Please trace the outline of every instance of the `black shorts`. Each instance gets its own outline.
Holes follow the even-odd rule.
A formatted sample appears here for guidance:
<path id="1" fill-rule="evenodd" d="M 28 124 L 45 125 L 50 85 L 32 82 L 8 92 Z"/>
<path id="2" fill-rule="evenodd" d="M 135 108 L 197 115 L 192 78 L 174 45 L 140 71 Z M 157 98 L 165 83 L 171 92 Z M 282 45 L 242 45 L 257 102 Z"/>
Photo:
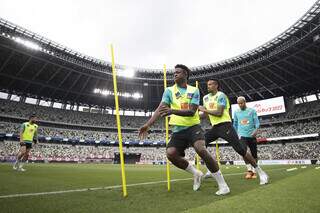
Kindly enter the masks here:
<path id="1" fill-rule="evenodd" d="M 31 149 L 32 147 L 32 143 L 28 142 L 20 142 L 20 146 L 26 146 L 26 149 Z"/>
<path id="2" fill-rule="evenodd" d="M 252 138 L 246 137 L 241 136 L 240 140 L 248 146 L 251 152 L 252 156 L 256 159 L 257 159 L 257 142 L 256 138 Z"/>
<path id="3" fill-rule="evenodd" d="M 204 131 L 199 124 L 194 126 L 192 126 L 184 130 L 174 133 L 172 133 L 171 138 L 167 146 L 167 148 L 171 147 L 175 147 L 177 150 L 180 156 L 185 156 L 185 152 L 184 152 L 188 147 L 193 146 L 194 143 L 199 140 L 205 140 Z"/>
<path id="4" fill-rule="evenodd" d="M 205 136 L 206 145 L 218 139 L 219 138 L 221 138 L 227 141 L 233 148 L 236 152 L 242 156 L 244 156 L 245 155 L 247 151 L 247 147 L 245 143 L 239 140 L 236 130 L 233 127 L 231 122 L 225 122 L 213 126 L 210 130 L 206 131 Z"/>

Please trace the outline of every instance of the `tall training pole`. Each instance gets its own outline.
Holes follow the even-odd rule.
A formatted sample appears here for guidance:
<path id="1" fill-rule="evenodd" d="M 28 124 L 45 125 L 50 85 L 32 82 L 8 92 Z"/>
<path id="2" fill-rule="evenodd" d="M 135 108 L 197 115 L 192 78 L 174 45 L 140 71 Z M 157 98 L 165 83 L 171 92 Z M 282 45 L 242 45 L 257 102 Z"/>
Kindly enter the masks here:
<path id="1" fill-rule="evenodd" d="M 170 175 L 170 163 L 167 157 L 166 160 L 166 166 L 167 182 L 167 188 L 169 192 L 171 190 Z M 166 136 L 165 137 L 166 145 L 168 145 L 169 141 L 169 129 L 168 118 L 166 115 L 165 120 L 165 132 Z M 166 67 L 165 63 L 163 68 L 164 78 L 164 91 L 167 87 L 167 83 L 166 72 Z"/>
<path id="2" fill-rule="evenodd" d="M 115 67 L 114 56 L 114 51 L 113 46 L 111 43 L 110 47 L 112 59 L 112 73 L 113 77 L 114 93 L 115 101 L 116 113 L 116 117 L 118 133 L 119 148 L 120 156 L 121 169 L 122 181 L 123 197 L 127 197 L 128 196 L 127 191 L 126 179 L 125 170 L 124 159 L 122 141 L 121 126 L 119 110 L 118 94 L 117 87 L 117 75 Z"/>
<path id="3" fill-rule="evenodd" d="M 220 158 L 219 149 L 218 142 L 216 139 L 216 159 L 219 166 L 220 168 Z"/>
<path id="4" fill-rule="evenodd" d="M 200 158 L 198 154 L 196 152 L 196 166 L 197 170 L 200 170 Z M 196 81 L 196 88 L 198 88 L 198 81 Z M 198 112 L 199 111 L 195 112 L 198 113 Z"/>

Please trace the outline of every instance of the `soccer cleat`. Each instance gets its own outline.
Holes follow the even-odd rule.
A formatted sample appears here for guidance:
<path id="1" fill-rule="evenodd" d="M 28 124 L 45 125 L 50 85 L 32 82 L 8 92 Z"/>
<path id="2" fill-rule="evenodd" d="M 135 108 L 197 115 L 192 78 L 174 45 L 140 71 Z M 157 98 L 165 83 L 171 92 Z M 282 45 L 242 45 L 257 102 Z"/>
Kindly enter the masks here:
<path id="1" fill-rule="evenodd" d="M 252 179 L 252 177 L 254 173 L 251 171 L 247 171 L 245 177 L 245 179 Z"/>
<path id="2" fill-rule="evenodd" d="M 200 186 L 201 186 L 201 182 L 203 174 L 200 170 L 195 176 L 194 174 L 194 181 L 193 190 L 195 191 L 199 190 Z"/>
<path id="3" fill-rule="evenodd" d="M 205 179 L 212 178 L 212 174 L 209 170 L 205 175 L 202 176 L 202 179 Z"/>
<path id="4" fill-rule="evenodd" d="M 264 172 L 263 172 L 259 175 L 260 179 L 260 185 L 264 185 L 268 183 L 269 179 L 268 175 Z"/>
<path id="5" fill-rule="evenodd" d="M 252 174 L 251 178 L 254 179 L 258 178 L 257 177 L 256 173 L 252 173 Z"/>
<path id="6" fill-rule="evenodd" d="M 19 167 L 17 171 L 25 172 L 27 170 L 21 167 L 20 168 Z"/>
<path id="7" fill-rule="evenodd" d="M 219 186 L 219 189 L 215 194 L 219 196 L 221 195 L 225 195 L 231 192 L 230 191 L 230 190 L 228 186 L 226 185 L 220 188 Z"/>

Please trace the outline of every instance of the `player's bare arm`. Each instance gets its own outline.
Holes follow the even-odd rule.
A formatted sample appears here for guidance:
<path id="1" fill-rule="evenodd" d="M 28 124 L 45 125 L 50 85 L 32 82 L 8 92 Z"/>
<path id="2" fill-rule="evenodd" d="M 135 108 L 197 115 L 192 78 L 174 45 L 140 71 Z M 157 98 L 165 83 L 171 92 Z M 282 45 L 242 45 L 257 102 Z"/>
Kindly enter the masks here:
<path id="1" fill-rule="evenodd" d="M 220 117 L 223 115 L 224 106 L 218 105 L 216 110 L 209 110 L 204 107 L 205 106 L 199 106 L 198 110 L 199 108 L 199 112 L 200 111 L 207 114 L 215 116 Z"/>

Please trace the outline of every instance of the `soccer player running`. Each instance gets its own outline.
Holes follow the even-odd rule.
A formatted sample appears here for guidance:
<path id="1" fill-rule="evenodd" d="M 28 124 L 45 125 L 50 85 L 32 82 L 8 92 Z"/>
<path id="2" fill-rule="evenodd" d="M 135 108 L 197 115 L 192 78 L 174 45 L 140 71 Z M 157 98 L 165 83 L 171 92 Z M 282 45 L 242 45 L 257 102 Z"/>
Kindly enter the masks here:
<path id="1" fill-rule="evenodd" d="M 203 97 L 203 102 L 204 106 L 199 106 L 199 110 L 209 117 L 212 127 L 212 128 L 205 133 L 205 137 L 206 145 L 214 141 L 219 138 L 226 140 L 233 148 L 236 152 L 242 156 L 245 161 L 250 163 L 254 167 L 260 178 L 260 185 L 268 184 L 268 175 L 257 165 L 256 161 L 248 151 L 247 153 L 247 147 L 244 142 L 239 140 L 237 133 L 232 125 L 231 118 L 229 113 L 230 105 L 229 101 L 227 97 L 223 92 L 219 91 L 219 83 L 217 79 L 212 79 L 207 82 L 207 85 L 209 94 Z M 206 178 L 210 177 L 209 172 L 203 177 Z"/>
<path id="2" fill-rule="evenodd" d="M 166 151 L 167 158 L 177 167 L 192 174 L 194 178 L 193 190 L 195 191 L 200 188 L 203 173 L 198 170 L 185 159 L 185 149 L 192 146 L 197 154 L 203 159 L 212 177 L 217 181 L 219 189 L 216 193 L 216 195 L 223 195 L 229 193 L 230 189 L 226 183 L 217 163 L 206 149 L 205 144 L 204 132 L 200 125 L 200 118 L 197 110 L 200 102 L 200 94 L 198 88 L 188 85 L 187 82 L 189 77 L 190 71 L 188 67 L 181 64 L 175 66 L 174 78 L 175 84 L 164 91 L 162 100 L 152 117 L 140 128 L 139 133 L 140 140 L 141 139 L 145 138 L 149 129 L 156 120 L 160 117 L 170 116 L 170 120 L 169 124 L 173 127 L 170 141 L 167 146 Z"/>
<path id="3" fill-rule="evenodd" d="M 17 155 L 16 160 L 14 164 L 13 169 L 19 171 L 27 171 L 23 168 L 24 162 L 28 161 L 29 154 L 32 147 L 33 142 L 37 143 L 38 142 L 37 135 L 38 125 L 36 124 L 37 120 L 37 118 L 35 115 L 31 115 L 28 122 L 24 122 L 21 126 L 20 131 L 20 149 Z"/>
<path id="4" fill-rule="evenodd" d="M 256 137 L 259 126 L 260 125 L 256 110 L 252 108 L 247 107 L 246 105 L 246 101 L 245 97 L 241 96 L 237 98 L 237 102 L 239 106 L 240 109 L 236 110 L 234 114 L 234 120 L 233 125 L 236 131 L 237 131 L 241 141 L 246 144 L 249 148 L 253 157 L 254 157 L 257 163 L 257 142 Z M 245 159 L 244 159 L 247 167 L 247 171 L 245 177 L 247 179 L 253 179 L 257 178 L 255 168 L 251 166 L 251 164 Z"/>

